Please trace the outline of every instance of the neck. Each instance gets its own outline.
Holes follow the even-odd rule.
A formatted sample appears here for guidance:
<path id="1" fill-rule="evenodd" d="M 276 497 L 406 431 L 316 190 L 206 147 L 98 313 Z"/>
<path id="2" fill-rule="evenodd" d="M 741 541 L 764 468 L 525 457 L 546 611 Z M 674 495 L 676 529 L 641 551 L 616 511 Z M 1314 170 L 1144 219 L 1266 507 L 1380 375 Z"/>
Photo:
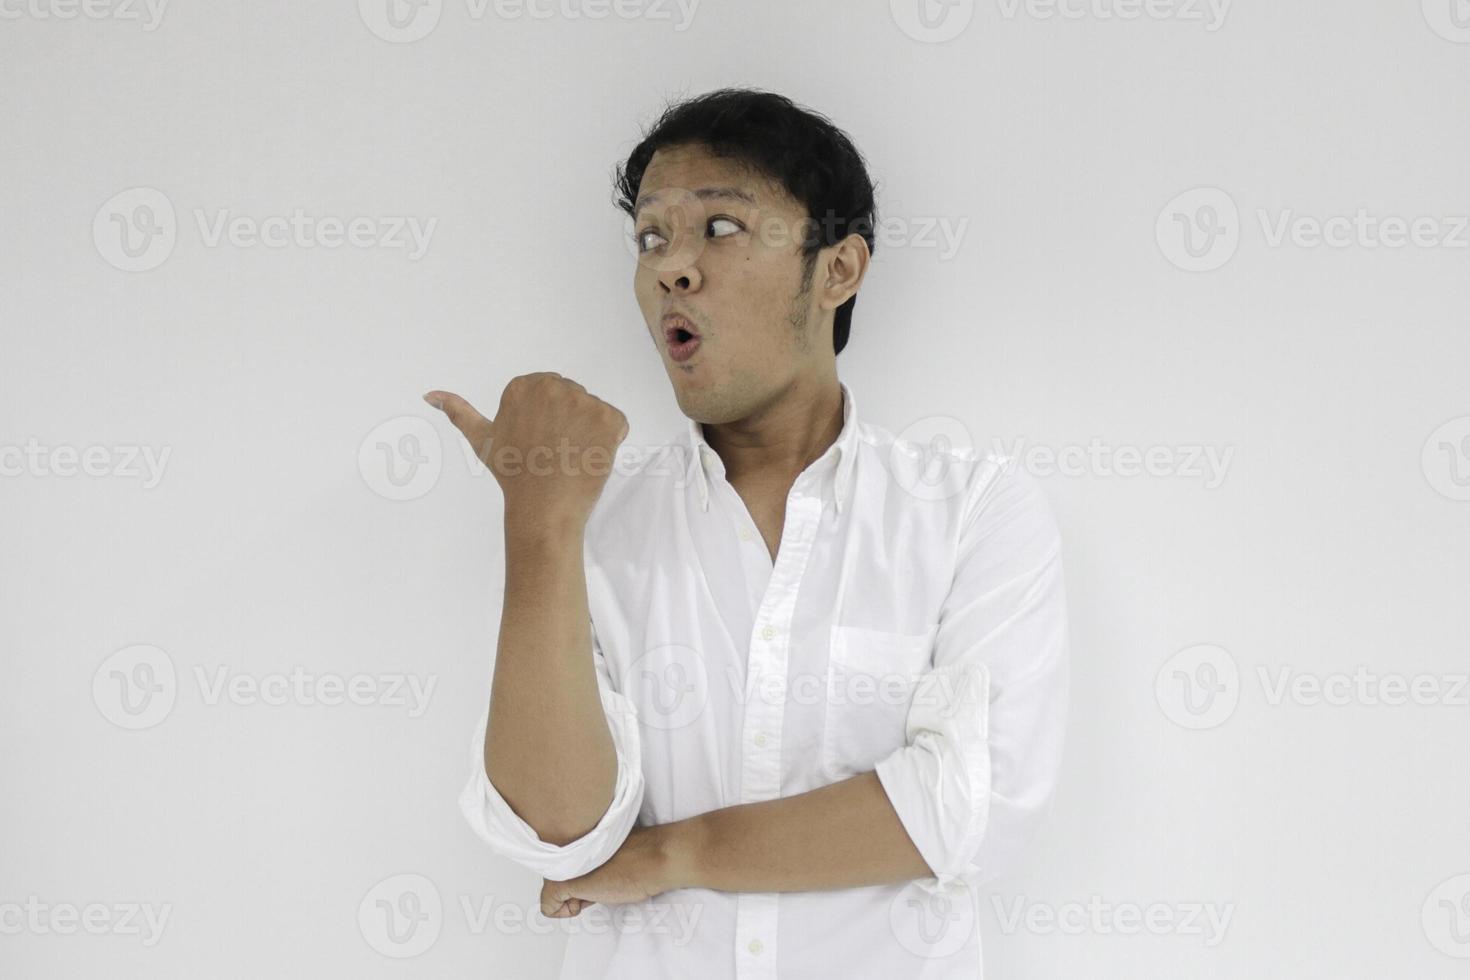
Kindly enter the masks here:
<path id="1" fill-rule="evenodd" d="M 835 373 L 829 376 L 814 378 L 799 378 L 746 417 L 733 422 L 701 425 L 705 439 L 723 461 L 727 478 L 733 483 L 745 478 L 775 477 L 784 480 L 792 480 L 834 444 L 842 430 L 844 408 L 842 391 Z"/>

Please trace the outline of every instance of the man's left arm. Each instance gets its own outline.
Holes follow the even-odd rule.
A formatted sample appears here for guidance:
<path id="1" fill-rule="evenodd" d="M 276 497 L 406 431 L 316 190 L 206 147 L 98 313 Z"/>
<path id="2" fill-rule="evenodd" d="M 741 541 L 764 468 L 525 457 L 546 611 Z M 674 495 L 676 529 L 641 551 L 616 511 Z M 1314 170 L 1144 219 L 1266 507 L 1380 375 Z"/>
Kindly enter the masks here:
<path id="1" fill-rule="evenodd" d="M 908 834 L 875 773 L 867 772 L 794 796 L 727 807 L 653 829 L 664 831 L 670 866 L 666 872 L 674 887 L 698 887 L 737 892 L 782 892 L 861 887 L 915 879 L 933 874 Z"/>
<path id="2" fill-rule="evenodd" d="M 905 881 L 934 875 L 907 833 L 875 772 L 867 772 L 794 796 L 727 807 L 671 823 L 634 829 L 614 857 L 587 875 L 565 881 L 545 880 L 542 887 L 541 910 L 548 918 L 576 915 L 586 904 L 636 902 L 673 889 L 695 887 L 734 892 L 781 892 L 849 888 Z"/>

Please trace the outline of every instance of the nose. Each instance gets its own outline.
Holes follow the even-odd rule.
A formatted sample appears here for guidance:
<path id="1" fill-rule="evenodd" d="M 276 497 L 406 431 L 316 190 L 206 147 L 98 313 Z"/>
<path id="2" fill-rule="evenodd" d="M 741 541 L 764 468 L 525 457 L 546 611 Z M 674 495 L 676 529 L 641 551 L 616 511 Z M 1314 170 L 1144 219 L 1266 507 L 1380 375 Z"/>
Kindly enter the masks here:
<path id="1" fill-rule="evenodd" d="M 659 281 L 666 292 L 688 292 L 697 289 L 702 280 L 701 274 L 695 266 L 690 265 L 680 269 L 664 271 L 659 273 Z"/>

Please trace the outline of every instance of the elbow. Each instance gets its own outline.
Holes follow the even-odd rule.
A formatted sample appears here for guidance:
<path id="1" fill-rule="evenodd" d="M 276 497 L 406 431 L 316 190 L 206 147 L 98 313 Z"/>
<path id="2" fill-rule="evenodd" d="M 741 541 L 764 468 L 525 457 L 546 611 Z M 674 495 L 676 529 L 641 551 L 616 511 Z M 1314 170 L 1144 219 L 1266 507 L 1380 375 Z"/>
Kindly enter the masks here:
<path id="1" fill-rule="evenodd" d="M 613 799 L 596 824 L 585 830 L 554 822 L 535 827 L 513 809 L 490 781 L 484 767 L 478 767 L 459 797 L 460 807 L 473 832 L 496 853 L 549 880 L 567 880 L 589 872 L 609 860 L 622 845 L 637 819 L 643 795 L 642 773 L 632 770 L 621 776 Z"/>
<path id="2" fill-rule="evenodd" d="M 877 773 L 912 840 L 932 875 L 942 883 L 970 874 L 987 833 L 992 798 L 989 760 L 983 740 L 968 744 L 950 739 L 935 731 L 919 730 L 911 744 L 878 764 Z"/>
<path id="3" fill-rule="evenodd" d="M 534 764 L 516 769 L 517 757 L 490 756 L 486 743 L 487 712 L 474 738 L 473 762 L 468 780 L 459 797 L 460 807 L 473 833 L 498 854 L 550 880 L 565 880 L 584 874 L 609 860 L 624 842 L 640 814 L 645 790 L 641 767 L 636 715 L 629 711 L 611 715 L 616 753 L 611 765 L 597 779 L 573 778 L 556 771 L 549 778 L 543 765 L 539 772 Z M 501 793 L 509 788 L 515 803 Z"/>
<path id="4" fill-rule="evenodd" d="M 598 813 L 589 820 L 575 821 L 557 820 L 527 821 L 538 838 L 542 842 L 555 847 L 566 847 L 584 838 L 596 828 L 612 803 L 610 798 L 608 805 L 603 807 Z"/>
<path id="5" fill-rule="evenodd" d="M 1039 787 L 1025 798 L 1016 798 L 997 793 L 990 793 L 985 822 L 979 835 L 954 852 L 943 871 L 945 875 L 964 878 L 975 886 L 981 886 L 1008 874 L 1024 865 L 1050 810 L 1052 794 L 1043 787 Z"/>
<path id="6" fill-rule="evenodd" d="M 491 786 L 543 843 L 557 847 L 565 847 L 587 836 L 603 819 L 616 800 L 617 780 L 616 768 L 609 774 L 603 786 L 592 786 L 591 791 L 573 792 L 577 787 L 569 786 L 554 778 L 548 778 L 531 787 L 518 787 L 509 791 L 494 769 L 487 764 L 485 774 Z"/>

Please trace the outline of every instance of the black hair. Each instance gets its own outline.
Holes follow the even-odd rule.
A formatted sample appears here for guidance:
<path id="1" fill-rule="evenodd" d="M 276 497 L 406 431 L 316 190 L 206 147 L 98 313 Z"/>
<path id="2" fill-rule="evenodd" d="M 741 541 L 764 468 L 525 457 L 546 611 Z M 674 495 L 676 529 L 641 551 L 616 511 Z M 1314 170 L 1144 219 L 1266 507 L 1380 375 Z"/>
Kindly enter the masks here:
<path id="1" fill-rule="evenodd" d="M 725 88 L 669 105 L 614 175 L 617 206 L 632 218 L 643 174 L 657 149 L 696 144 L 776 183 L 806 208 L 808 220 L 801 246 L 803 265 L 802 291 L 809 289 L 818 251 L 856 233 L 864 239 L 871 253 L 875 248 L 875 190 L 863 159 L 849 137 L 826 117 L 776 94 L 752 88 Z M 834 312 L 833 335 L 834 353 L 840 353 L 847 343 L 856 293 Z"/>

